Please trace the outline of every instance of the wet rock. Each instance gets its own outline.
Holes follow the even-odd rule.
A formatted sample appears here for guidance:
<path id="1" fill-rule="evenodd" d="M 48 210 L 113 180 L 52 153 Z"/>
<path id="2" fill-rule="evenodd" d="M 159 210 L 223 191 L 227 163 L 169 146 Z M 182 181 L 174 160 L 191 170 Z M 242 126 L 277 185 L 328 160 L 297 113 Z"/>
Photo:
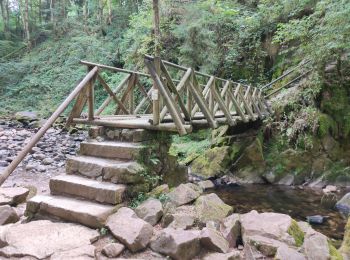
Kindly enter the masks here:
<path id="1" fill-rule="evenodd" d="M 54 253 L 50 258 L 50 260 L 65 260 L 70 259 L 83 260 L 87 260 L 91 259 L 91 260 L 95 259 L 95 247 L 92 245 L 85 245 L 80 247 L 71 249 L 66 251 L 58 252 Z"/>
<path id="2" fill-rule="evenodd" d="M 210 253 L 206 255 L 203 259 L 204 260 L 238 260 L 242 259 L 239 251 L 236 250 L 229 253 L 223 254 L 225 253 Z"/>
<path id="3" fill-rule="evenodd" d="M 151 198 L 140 204 L 135 210 L 135 214 L 136 212 L 137 216 L 154 226 L 154 225 L 158 223 L 163 214 L 163 209 L 162 204 L 159 200 L 152 198 Z"/>
<path id="4" fill-rule="evenodd" d="M 191 183 L 186 183 L 188 184 L 181 184 L 168 194 L 169 198 L 169 200 L 177 206 L 180 206 L 191 202 L 198 198 L 202 193 L 203 192 L 201 188 L 200 187 L 196 185 Z"/>
<path id="5" fill-rule="evenodd" d="M 306 257 L 311 260 L 325 260 L 330 259 L 328 240 L 326 236 L 320 233 L 313 230 L 313 231 L 307 233 L 304 240 L 303 247 Z"/>
<path id="6" fill-rule="evenodd" d="M 293 237 L 288 233 L 289 229 L 292 224 L 292 218 L 288 215 L 277 213 L 259 213 L 254 210 L 248 213 L 240 215 L 241 224 L 242 236 L 244 242 L 251 236 L 256 236 L 267 237 L 276 240 L 281 241 L 290 245 L 295 245 L 295 241 Z"/>
<path id="7" fill-rule="evenodd" d="M 11 207 L 8 205 L 3 205 L 5 206 L 0 206 L 0 225 L 4 225 L 17 222 L 19 220 L 19 216 L 18 216 L 16 211 Z"/>
<path id="8" fill-rule="evenodd" d="M 197 217 L 201 223 L 205 223 L 212 220 L 214 221 L 218 221 L 223 219 L 232 213 L 233 209 L 232 207 L 224 203 L 215 193 L 210 193 L 212 194 L 203 195 L 198 198 L 195 203 L 195 209 Z"/>
<path id="9" fill-rule="evenodd" d="M 294 175 L 290 174 L 288 174 L 285 176 L 277 182 L 277 184 L 282 185 L 290 186 L 294 184 L 294 177 L 295 179 Z"/>
<path id="10" fill-rule="evenodd" d="M 346 194 L 336 203 L 336 208 L 341 212 L 346 215 L 349 215 L 350 213 L 350 192 Z"/>
<path id="11" fill-rule="evenodd" d="M 212 251 L 215 251 L 221 253 L 227 253 L 229 249 L 229 244 L 227 240 L 225 239 L 221 233 L 213 229 L 206 227 L 202 229 L 200 237 L 200 242 L 202 246 Z"/>
<path id="12" fill-rule="evenodd" d="M 161 231 L 155 239 L 151 243 L 151 249 L 156 252 L 169 256 L 177 260 L 189 260 L 193 258 L 199 254 L 200 250 L 200 244 L 199 235 L 200 237 L 199 231 L 190 231 L 177 229 L 167 228 Z"/>
<path id="13" fill-rule="evenodd" d="M 69 251 L 84 246 L 89 245 L 93 242 L 96 241 L 99 236 L 98 232 L 82 226 L 74 224 L 62 223 L 55 223 L 45 220 L 35 221 L 24 224 L 17 224 L 2 226 L 0 228 L 0 244 L 4 246 L 0 250 L 0 256 L 11 258 L 19 257 L 20 258 L 33 257 L 31 258 L 45 259 L 56 253 Z"/>
<path id="14" fill-rule="evenodd" d="M 325 218 L 324 216 L 319 215 L 315 215 L 313 216 L 307 216 L 307 222 L 313 224 L 322 224 L 324 222 Z"/>
<path id="15" fill-rule="evenodd" d="M 4 204 L 14 205 L 21 204 L 19 203 L 25 202 L 26 198 L 29 193 L 29 191 L 27 188 L 17 187 L 10 187 L 6 188 L 0 188 L 0 205 L 6 205 Z"/>
<path id="16" fill-rule="evenodd" d="M 119 256 L 122 252 L 124 250 L 125 246 L 119 243 L 111 243 L 106 245 L 105 245 L 102 250 L 102 253 L 108 257 L 113 258 Z"/>
<path id="17" fill-rule="evenodd" d="M 130 251 L 135 252 L 146 248 L 150 241 L 153 232 L 153 228 L 150 224 L 143 220 L 138 217 L 132 209 L 124 207 L 122 207 L 114 214 L 109 217 L 106 222 L 106 225 L 110 230 L 115 237 L 126 246 L 127 246 Z"/>
<path id="18" fill-rule="evenodd" d="M 220 229 L 223 235 L 229 243 L 230 247 L 236 247 L 237 245 L 238 240 L 241 234 L 241 229 L 240 218 L 239 214 L 233 214 L 229 216 L 222 220 L 220 227 Z"/>
<path id="19" fill-rule="evenodd" d="M 208 189 L 213 188 L 215 187 L 214 183 L 210 180 L 206 180 L 204 181 L 198 182 L 198 186 L 202 188 L 203 190 L 207 190 Z"/>
<path id="20" fill-rule="evenodd" d="M 289 247 L 285 245 L 283 245 L 279 247 L 278 248 L 274 258 L 276 260 L 306 260 L 306 257 L 295 249 Z"/>

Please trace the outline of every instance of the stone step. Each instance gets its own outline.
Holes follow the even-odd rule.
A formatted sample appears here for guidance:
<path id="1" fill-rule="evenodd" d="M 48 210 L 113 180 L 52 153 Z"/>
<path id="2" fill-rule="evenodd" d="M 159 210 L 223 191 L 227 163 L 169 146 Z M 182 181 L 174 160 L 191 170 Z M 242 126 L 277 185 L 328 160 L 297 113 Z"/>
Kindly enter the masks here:
<path id="1" fill-rule="evenodd" d="M 103 227 L 104 224 L 109 215 L 113 213 L 116 206 L 106 205 L 96 203 L 77 199 L 58 196 L 48 195 L 36 195 L 27 202 L 26 214 L 30 216 L 40 215 L 41 216 L 47 216 L 56 218 L 67 221 L 79 223 L 92 228 L 98 228 Z"/>
<path id="2" fill-rule="evenodd" d="M 141 165 L 134 161 L 111 160 L 111 159 L 100 158 L 88 156 L 74 156 L 68 158 L 66 162 L 66 174 L 76 174 L 85 176 L 91 178 L 96 178 L 101 176 L 103 180 L 110 181 L 114 183 L 119 184 L 141 183 L 143 180 L 139 173 L 143 171 L 143 169 Z"/>
<path id="3" fill-rule="evenodd" d="M 72 175 L 60 175 L 50 179 L 50 186 L 51 194 L 60 195 L 67 195 L 80 197 L 85 199 L 94 201 L 102 203 L 106 203 L 115 205 L 121 203 L 125 195 L 126 190 L 126 186 L 122 184 L 115 184 L 107 182 L 101 182 L 94 180 L 78 176 Z"/>
<path id="4" fill-rule="evenodd" d="M 90 141 L 85 141 L 80 144 L 80 154 L 83 155 L 99 157 L 117 159 L 123 159 L 130 160 L 135 159 L 139 156 L 141 151 L 145 147 L 141 144 L 137 143 L 122 142 L 112 141 L 106 141 L 88 140 Z"/>

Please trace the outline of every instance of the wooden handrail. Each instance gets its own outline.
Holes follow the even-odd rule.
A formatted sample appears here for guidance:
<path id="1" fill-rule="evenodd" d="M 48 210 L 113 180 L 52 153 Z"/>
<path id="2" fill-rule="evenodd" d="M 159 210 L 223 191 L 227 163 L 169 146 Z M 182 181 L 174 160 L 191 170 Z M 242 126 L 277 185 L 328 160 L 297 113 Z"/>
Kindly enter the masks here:
<path id="1" fill-rule="evenodd" d="M 25 157 L 37 143 L 40 139 L 43 136 L 56 120 L 64 111 L 74 99 L 84 88 L 94 77 L 98 71 L 98 67 L 94 67 L 76 87 L 62 103 L 39 130 L 31 139 L 29 143 L 25 145 L 25 146 L 21 151 L 4 171 L 0 177 L 0 187 L 10 175 L 16 168 Z"/>

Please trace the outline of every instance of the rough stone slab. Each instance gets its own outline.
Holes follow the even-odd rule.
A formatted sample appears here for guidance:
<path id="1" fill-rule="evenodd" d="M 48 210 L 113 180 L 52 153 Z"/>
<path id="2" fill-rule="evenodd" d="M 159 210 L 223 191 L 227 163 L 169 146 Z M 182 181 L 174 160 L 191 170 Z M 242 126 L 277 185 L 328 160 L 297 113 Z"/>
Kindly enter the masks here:
<path id="1" fill-rule="evenodd" d="M 277 240 L 259 235 L 254 235 L 250 236 L 245 237 L 245 245 L 249 244 L 264 255 L 264 256 L 271 257 L 275 256 L 276 253 L 278 248 L 282 246 L 285 246 L 285 244 Z"/>
<path id="2" fill-rule="evenodd" d="M 181 184 L 168 194 L 170 201 L 176 205 L 176 206 L 180 206 L 191 202 L 198 198 L 203 192 L 203 191 L 200 187 L 196 185 L 191 183 L 186 183 L 188 184 Z"/>
<path id="3" fill-rule="evenodd" d="M 50 260 L 65 260 L 69 259 L 80 260 L 91 260 L 95 259 L 95 247 L 92 245 L 86 245 L 80 247 L 65 251 L 59 252 L 54 253 L 50 258 Z"/>
<path id="4" fill-rule="evenodd" d="M 274 258 L 276 260 L 306 260 L 306 258 L 303 254 L 299 252 L 295 249 L 289 247 L 285 245 L 278 247 L 276 254 Z"/>
<path id="5" fill-rule="evenodd" d="M 243 242 L 245 242 L 248 236 L 258 235 L 277 240 L 285 243 L 289 245 L 295 245 L 294 237 L 288 234 L 288 230 L 292 222 L 292 218 L 288 215 L 277 213 L 259 213 L 254 210 L 248 213 L 240 215 Z"/>
<path id="6" fill-rule="evenodd" d="M 0 227 L 0 244 L 4 246 L 0 250 L 0 256 L 4 257 L 13 258 L 17 257 L 23 259 L 32 257 L 36 259 L 45 259 L 56 253 L 68 251 L 88 245 L 97 240 L 99 236 L 97 231 L 79 225 L 68 223 L 55 223 L 45 220 L 34 221 L 24 224 L 15 224 L 3 226 Z M 69 260 L 73 258 L 65 258 Z"/>
<path id="7" fill-rule="evenodd" d="M 72 175 L 60 175 L 62 176 L 57 176 L 50 179 L 50 189 L 52 194 L 70 195 L 80 197 L 91 200 L 103 203 L 118 204 L 122 202 L 124 197 L 124 194 L 126 190 L 126 186 L 121 184 L 116 184 L 105 182 L 101 182 L 94 180 Z"/>
<path id="8" fill-rule="evenodd" d="M 221 253 L 227 253 L 229 249 L 229 244 L 227 240 L 225 239 L 221 233 L 213 229 L 209 228 L 203 228 L 201 232 L 201 236 L 200 241 L 201 245 L 210 250 Z"/>
<path id="9" fill-rule="evenodd" d="M 124 207 L 122 207 L 114 214 L 110 216 L 107 220 L 106 225 L 110 230 L 115 237 L 126 246 L 127 246 L 130 251 L 135 252 L 146 248 L 150 241 L 151 237 L 153 233 L 153 228 L 150 224 L 143 220 L 138 217 L 132 209 Z"/>
<path id="10" fill-rule="evenodd" d="M 153 226 L 157 224 L 160 219 L 163 215 L 163 209 L 162 204 L 158 199 L 150 198 L 149 198 L 138 206 L 135 210 L 135 212 L 137 216 L 149 223 Z"/>
<path id="11" fill-rule="evenodd" d="M 188 260 L 192 259 L 199 254 L 200 250 L 200 241 L 199 239 L 200 235 L 200 231 L 184 230 L 178 229 L 166 228 L 161 231 L 156 238 L 152 241 L 150 246 L 153 251 L 170 256 L 177 260 Z"/>
<path id="12" fill-rule="evenodd" d="M 225 238 L 228 240 L 230 247 L 236 247 L 237 245 L 238 239 L 241 234 L 240 214 L 232 214 L 221 221 L 220 226 L 220 230 Z"/>
<path id="13" fill-rule="evenodd" d="M 131 161 L 124 161 L 107 159 L 88 156 L 75 156 L 67 159 L 66 166 L 66 173 L 72 175 L 76 174 L 81 175 L 92 178 L 96 178 L 102 176 L 104 180 L 109 180 L 114 183 L 120 183 L 124 184 L 131 183 L 139 183 L 143 181 L 143 179 L 138 173 L 143 169 L 138 163 Z"/>
<path id="14" fill-rule="evenodd" d="M 123 159 L 127 159 L 129 160 L 134 159 L 138 156 L 140 152 L 144 147 L 142 145 L 134 143 L 122 142 L 104 141 L 100 142 L 91 140 L 91 141 L 82 142 L 80 145 L 80 153 L 83 155 L 101 157 L 106 158 L 110 158 L 117 159 L 115 158 Z"/>
<path id="15" fill-rule="evenodd" d="M 325 260 L 330 259 L 328 240 L 326 236 L 318 232 L 313 230 L 309 230 L 304 239 L 303 248 L 305 252 L 307 259 L 314 260 Z"/>
<path id="16" fill-rule="evenodd" d="M 125 248 L 125 246 L 119 243 L 111 243 L 106 245 L 105 245 L 102 250 L 102 253 L 108 257 L 112 258 L 115 257 L 119 256 Z"/>
<path id="17" fill-rule="evenodd" d="M 17 213 L 11 206 L 7 205 L 2 205 L 4 206 L 0 206 L 0 225 L 4 225 L 17 222 L 19 219 L 19 217 Z"/>
<path id="18" fill-rule="evenodd" d="M 58 196 L 41 195 L 37 195 L 28 201 L 27 204 L 26 213 L 31 215 L 38 214 L 51 216 L 68 221 L 75 222 L 94 228 L 98 228 L 103 226 L 108 216 L 113 213 L 114 207 L 108 205 L 104 205 L 92 202 Z"/>
<path id="19" fill-rule="evenodd" d="M 0 188 L 0 205 L 5 205 L 7 204 L 12 205 L 16 205 L 25 202 L 26 198 L 29 193 L 29 191 L 27 188 L 17 187 L 6 187 L 4 188 Z"/>

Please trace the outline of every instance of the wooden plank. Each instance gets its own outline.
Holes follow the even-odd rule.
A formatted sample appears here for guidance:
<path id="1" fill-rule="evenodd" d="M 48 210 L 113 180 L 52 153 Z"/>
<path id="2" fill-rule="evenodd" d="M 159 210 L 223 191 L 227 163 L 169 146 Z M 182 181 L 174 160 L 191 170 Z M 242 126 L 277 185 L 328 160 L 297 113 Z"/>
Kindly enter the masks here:
<path id="1" fill-rule="evenodd" d="M 230 85 L 230 81 L 227 81 L 224 86 L 220 94 L 221 98 L 228 97 L 225 95 Z M 213 114 L 215 115 L 219 108 L 219 106 L 217 103 L 214 108 Z M 226 102 L 226 106 L 229 107 L 229 102 Z M 229 101 L 229 99 L 226 99 L 226 101 Z"/>
<path id="2" fill-rule="evenodd" d="M 144 106 L 144 105 L 148 100 L 151 104 L 152 101 L 150 97 L 152 93 L 152 89 L 153 91 L 152 87 L 147 93 L 147 97 L 143 98 L 140 103 L 139 103 L 135 109 L 134 114 L 138 114 L 140 109 Z M 147 109 L 146 110 L 147 112 Z"/>
<path id="3" fill-rule="evenodd" d="M 97 116 L 101 114 L 104 110 L 110 103 L 113 99 L 113 96 L 109 95 L 106 99 L 101 105 L 95 113 L 95 116 Z M 113 91 L 114 96 L 115 95 L 122 89 L 129 79 L 130 79 L 131 75 L 130 74 L 126 76 Z M 125 107 L 124 107 L 126 111 L 127 111 Z"/>
<path id="4" fill-rule="evenodd" d="M 240 97 L 240 101 L 241 100 L 246 111 L 246 112 L 253 121 L 255 118 L 253 113 L 250 107 L 245 99 L 242 94 L 241 91 L 240 92 L 239 90 L 237 95 Z"/>
<path id="5" fill-rule="evenodd" d="M 87 94 L 88 92 L 88 119 L 90 120 L 94 120 L 94 81 L 92 78 L 88 84 L 87 89 L 88 89 Z"/>
<path id="6" fill-rule="evenodd" d="M 116 95 L 111 89 L 109 86 L 99 74 L 98 73 L 97 77 L 99 81 L 104 88 L 110 96 L 118 105 L 125 114 L 129 114 L 129 112 L 125 107 L 122 102 L 118 99 Z M 98 115 L 101 113 L 97 113 L 94 115 Z"/>
<path id="7" fill-rule="evenodd" d="M 251 97 L 251 101 L 256 113 L 257 113 L 260 119 L 263 119 L 263 116 L 258 106 L 257 102 L 255 98 L 256 92 L 256 90 L 258 89 L 254 88 L 253 93 Z"/>
<path id="8" fill-rule="evenodd" d="M 230 89 L 227 92 L 227 93 L 231 100 L 233 105 L 234 106 L 237 113 L 241 118 L 243 122 L 247 122 L 249 121 L 246 117 L 244 113 L 241 108 L 241 107 L 236 99 Z"/>
<path id="9" fill-rule="evenodd" d="M 81 114 L 87 101 L 88 93 L 88 85 L 86 85 L 79 94 L 76 101 L 68 118 L 66 122 L 65 128 L 67 128 L 70 126 L 75 124 L 72 124 L 73 118 L 81 117 L 80 116 Z"/>
<path id="10" fill-rule="evenodd" d="M 207 83 L 202 93 L 203 97 L 204 95 L 204 100 L 206 100 L 209 94 L 210 87 L 212 83 L 215 79 L 215 78 L 216 77 L 212 76 Z M 197 112 L 199 108 L 198 104 L 199 103 L 195 104 L 191 112 L 191 116 L 192 116 Z M 195 85 L 199 83 L 195 83 L 195 74 L 192 74 L 193 79 L 193 83 L 191 84 Z"/>
<path id="11" fill-rule="evenodd" d="M 182 122 L 182 118 L 177 108 L 176 107 L 175 102 L 167 88 L 164 87 L 156 71 L 155 67 L 150 61 L 146 60 L 145 59 L 145 63 L 154 82 L 164 99 L 165 103 L 174 122 L 180 135 L 184 135 L 187 133 L 183 123 Z"/>

